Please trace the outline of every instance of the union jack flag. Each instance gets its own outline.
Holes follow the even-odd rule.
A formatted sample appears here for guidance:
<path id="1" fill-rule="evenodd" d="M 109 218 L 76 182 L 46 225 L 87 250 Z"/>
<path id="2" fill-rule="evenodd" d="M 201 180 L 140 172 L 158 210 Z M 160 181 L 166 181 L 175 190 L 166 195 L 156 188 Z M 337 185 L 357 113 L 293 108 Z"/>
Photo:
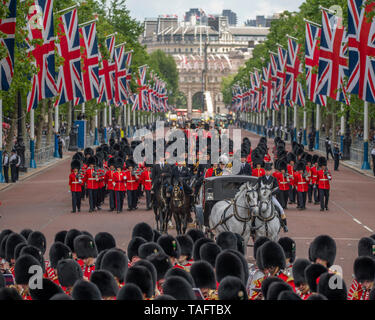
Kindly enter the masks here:
<path id="1" fill-rule="evenodd" d="M 358 94 L 361 100 L 375 103 L 375 22 L 374 17 L 371 22 L 367 16 L 367 15 L 373 11 L 375 7 L 375 2 L 368 3 L 363 9 L 363 0 L 348 0 L 349 16 L 348 40 L 349 48 L 349 72 L 348 89 L 350 93 Z"/>
<path id="2" fill-rule="evenodd" d="M 272 81 L 271 68 L 269 63 L 268 66 L 263 68 L 262 67 L 263 71 L 262 92 L 263 98 L 262 102 L 263 110 L 267 110 L 271 109 L 272 101 Z"/>
<path id="3" fill-rule="evenodd" d="M 113 60 L 114 55 L 115 51 L 114 48 L 115 40 L 115 36 L 112 36 L 106 39 L 106 45 L 109 52 L 110 59 L 102 59 L 102 66 L 99 70 L 100 94 L 98 100 L 99 103 L 106 102 L 110 104 L 114 104 L 113 97 L 114 99 L 115 78 L 116 68 L 116 64 Z"/>
<path id="4" fill-rule="evenodd" d="M 279 109 L 279 103 L 277 99 L 277 82 L 278 84 L 277 72 L 279 61 L 278 56 L 273 53 L 270 53 L 270 67 L 271 71 L 272 91 L 272 109 L 278 111 Z"/>
<path id="5" fill-rule="evenodd" d="M 116 82 L 115 89 L 115 101 L 117 105 L 121 104 L 126 103 L 130 93 L 127 82 L 128 76 L 129 78 L 128 67 L 131 63 L 131 52 L 125 52 L 125 48 L 126 47 L 122 46 L 115 49 L 116 69 L 115 78 Z"/>
<path id="6" fill-rule="evenodd" d="M 63 15 L 59 19 L 59 26 L 58 37 L 60 41 L 57 45 L 59 54 L 64 60 L 64 64 L 59 67 L 58 86 L 59 97 L 56 101 L 55 106 L 74 100 L 74 101 L 83 99 L 84 95 L 81 78 L 81 61 L 80 42 L 78 26 L 78 20 L 77 9 L 75 9 Z"/>
<path id="7" fill-rule="evenodd" d="M 253 76 L 254 82 L 255 93 L 254 104 L 254 108 L 256 112 L 261 112 L 262 110 L 262 101 L 263 97 L 262 90 L 262 80 L 258 70 L 255 69 Z"/>
<path id="8" fill-rule="evenodd" d="M 80 44 L 83 50 L 82 55 L 82 65 L 83 73 L 82 75 L 84 91 L 84 101 L 89 101 L 95 99 L 99 97 L 99 53 L 96 28 L 96 23 L 92 23 L 79 29 L 80 34 L 81 36 L 80 40 Z"/>
<path id="9" fill-rule="evenodd" d="M 319 62 L 319 70 L 317 90 L 319 94 L 331 97 L 334 100 L 349 104 L 349 100 L 347 96 L 344 83 L 344 79 L 348 73 L 348 61 L 346 56 L 347 46 L 347 41 L 345 29 L 342 25 L 341 19 L 323 10 L 322 13 L 322 27 Z"/>
<path id="10" fill-rule="evenodd" d="M 249 76 L 250 78 L 250 94 L 251 96 L 250 101 L 250 105 L 251 111 L 256 112 L 255 106 L 256 100 L 256 88 L 255 84 L 254 75 L 251 71 Z"/>
<path id="11" fill-rule="evenodd" d="M 286 66 L 286 82 L 285 86 L 286 90 L 286 98 L 285 96 L 287 106 L 296 106 L 294 105 L 305 106 L 304 94 L 303 90 L 302 85 L 298 80 L 298 76 L 302 73 L 302 65 L 299 56 L 301 49 L 301 45 L 292 39 L 288 37 L 288 50 Z"/>
<path id="12" fill-rule="evenodd" d="M 0 31 L 6 35 L 0 39 L 0 45 L 7 50 L 7 56 L 0 61 L 0 90 L 4 91 L 8 91 L 10 87 L 12 80 L 14 72 L 14 52 L 15 38 L 16 20 L 17 0 L 11 0 L 4 3 L 3 0 L 3 6 L 9 7 L 9 12 L 8 16 L 4 19 L 0 19 Z"/>
<path id="13" fill-rule="evenodd" d="M 149 106 L 148 99 L 148 89 L 146 84 L 146 80 L 147 66 L 143 66 L 139 68 L 139 75 L 137 78 L 137 82 L 139 87 L 138 90 L 138 94 L 135 94 L 135 99 L 132 110 L 134 111 L 139 110 L 147 111 Z"/>
<path id="14" fill-rule="evenodd" d="M 327 105 L 327 97 L 322 95 L 318 95 L 317 92 L 318 77 L 319 61 L 320 41 L 321 35 L 321 28 L 315 26 L 308 22 L 306 22 L 306 28 L 305 51 L 305 57 L 306 77 L 307 89 L 308 93 L 307 95 L 309 100 L 317 104 L 325 106 Z"/>
<path id="15" fill-rule="evenodd" d="M 276 99 L 279 105 L 280 106 L 286 105 L 285 104 L 285 93 L 286 73 L 285 71 L 286 67 L 287 55 L 287 51 L 281 47 L 279 45 L 278 50 L 277 71 L 276 76 L 277 74 L 277 80 Z"/>
<path id="16" fill-rule="evenodd" d="M 36 0 L 29 10 L 28 21 L 28 35 L 27 40 L 29 48 L 29 55 L 33 55 L 35 59 L 34 63 L 38 70 L 37 74 L 34 75 L 32 79 L 32 88 L 27 97 L 27 109 L 29 113 L 32 108 L 36 109 L 40 100 L 47 98 L 51 98 L 57 96 L 57 89 L 55 81 L 55 43 L 54 34 L 53 11 L 53 0 Z M 42 44 L 37 44 L 34 48 L 30 43 L 34 40 L 42 40 Z"/>

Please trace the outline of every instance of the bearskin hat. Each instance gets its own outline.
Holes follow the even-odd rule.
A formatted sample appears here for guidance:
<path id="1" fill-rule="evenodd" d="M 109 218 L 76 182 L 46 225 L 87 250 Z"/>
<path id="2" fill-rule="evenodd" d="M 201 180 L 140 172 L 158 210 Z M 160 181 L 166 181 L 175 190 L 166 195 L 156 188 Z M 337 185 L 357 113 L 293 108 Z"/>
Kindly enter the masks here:
<path id="1" fill-rule="evenodd" d="M 261 291 L 264 298 L 266 299 L 268 294 L 268 291 L 271 285 L 275 283 L 284 283 L 284 281 L 280 278 L 273 276 L 272 276 L 265 278 L 262 282 L 261 287 Z"/>
<path id="2" fill-rule="evenodd" d="M 354 273 L 355 277 L 358 282 L 362 282 L 366 281 L 373 282 L 375 278 L 375 260 L 369 257 L 363 256 L 361 257 L 357 257 L 354 263 Z"/>
<path id="3" fill-rule="evenodd" d="M 116 300 L 120 300 L 119 301 L 123 300 L 127 300 L 136 301 L 143 300 L 143 295 L 141 290 L 137 285 L 133 283 L 128 283 L 130 284 L 127 284 L 119 290 L 117 295 Z"/>
<path id="4" fill-rule="evenodd" d="M 119 287 L 115 279 L 112 274 L 108 271 L 104 270 L 96 270 L 91 274 L 90 278 L 90 282 L 94 283 L 98 288 L 100 291 L 103 298 L 110 297 L 116 297 L 119 289 Z"/>
<path id="5" fill-rule="evenodd" d="M 27 254 L 32 256 L 39 261 L 40 264 L 43 270 L 44 273 L 45 271 L 45 263 L 43 255 L 39 248 L 33 246 L 27 245 L 21 249 L 19 257 Z"/>
<path id="6" fill-rule="evenodd" d="M 96 258 L 98 254 L 97 248 L 94 241 L 93 240 L 90 236 L 86 235 L 80 235 L 74 239 L 74 251 L 79 259 Z"/>
<path id="7" fill-rule="evenodd" d="M 204 244 L 200 247 L 200 253 L 199 253 L 201 260 L 206 261 L 207 261 L 214 269 L 217 256 L 219 255 L 222 250 L 220 246 L 213 242 L 209 242 Z"/>
<path id="8" fill-rule="evenodd" d="M 319 167 L 326 166 L 327 166 L 327 159 L 324 157 L 319 157 L 318 164 Z"/>
<path id="9" fill-rule="evenodd" d="M 257 254 L 258 248 L 259 248 L 265 243 L 271 240 L 267 237 L 261 236 L 255 240 L 253 248 L 253 258 L 256 259 L 257 259 Z"/>
<path id="10" fill-rule="evenodd" d="M 29 235 L 33 232 L 31 229 L 22 229 L 24 230 L 20 231 L 20 235 L 21 235 L 26 239 L 28 239 Z"/>
<path id="11" fill-rule="evenodd" d="M 118 169 L 118 168 L 122 169 L 124 164 L 124 162 L 122 158 L 115 158 L 115 168 Z"/>
<path id="12" fill-rule="evenodd" d="M 21 285 L 28 285 L 30 278 L 34 275 L 31 273 L 29 273 L 30 267 L 36 266 L 40 266 L 41 267 L 40 263 L 37 259 L 32 256 L 28 254 L 24 254 L 26 255 L 21 255 L 16 261 L 14 269 L 15 283 Z"/>
<path id="13" fill-rule="evenodd" d="M 281 245 L 273 241 L 268 241 L 262 245 L 261 256 L 262 263 L 264 268 L 277 267 L 281 269 L 285 269 L 286 260 L 283 248 L 282 249 Z"/>
<path id="14" fill-rule="evenodd" d="M 77 281 L 83 279 L 83 273 L 79 263 L 72 259 L 64 259 L 59 261 L 56 268 L 57 270 L 58 279 L 60 284 L 65 287 L 73 287 L 76 282 Z"/>
<path id="15" fill-rule="evenodd" d="M 71 170 L 77 169 L 78 170 L 82 169 L 81 168 L 81 162 L 78 160 L 73 160 L 71 163 Z"/>
<path id="16" fill-rule="evenodd" d="M 289 164 L 292 160 L 295 164 L 296 161 L 296 157 L 295 154 L 289 152 L 286 157 L 287 163 Z"/>
<path id="17" fill-rule="evenodd" d="M 42 288 L 38 288 L 32 289 L 30 288 L 29 292 L 31 297 L 33 301 L 38 300 L 50 300 L 54 295 L 59 294 L 63 294 L 64 292 L 61 287 L 49 279 L 44 278 L 43 280 L 42 278 Z"/>
<path id="18" fill-rule="evenodd" d="M 236 255 L 241 261 L 243 267 L 244 273 L 243 283 L 246 284 L 249 276 L 249 272 L 248 263 L 244 255 L 238 251 L 237 250 L 229 249 L 225 251 L 227 251 L 232 253 Z"/>
<path id="19" fill-rule="evenodd" d="M 119 249 L 114 248 L 109 250 L 104 254 L 104 255 L 102 259 L 100 269 L 106 270 L 112 273 L 112 274 L 120 283 L 124 282 L 125 277 L 128 270 L 128 261 L 127 257 L 123 251 Z"/>
<path id="20" fill-rule="evenodd" d="M 16 233 L 11 233 L 7 238 L 7 240 L 5 246 L 5 259 L 9 262 L 11 262 L 12 259 L 14 259 L 14 251 L 16 246 L 20 243 L 26 242 L 26 239 L 22 236 L 21 235 Z"/>
<path id="21" fill-rule="evenodd" d="M 293 290 L 291 286 L 285 282 L 275 282 L 271 284 L 270 284 L 269 288 L 268 288 L 266 300 L 277 300 L 278 297 L 281 292 L 288 291 L 293 292 Z"/>
<path id="22" fill-rule="evenodd" d="M 104 256 L 110 249 L 106 249 L 100 252 L 95 260 L 94 266 L 95 264 L 95 270 L 97 270 L 101 269 L 101 263 Z"/>
<path id="23" fill-rule="evenodd" d="M 135 168 L 136 166 L 136 162 L 135 164 L 134 160 L 130 159 L 126 161 L 126 166 L 127 168 L 131 167 Z"/>
<path id="24" fill-rule="evenodd" d="M 199 239 L 201 238 L 205 238 L 205 237 L 204 233 L 200 230 L 196 229 L 191 229 L 187 231 L 186 234 L 187 235 L 191 237 L 194 243 Z"/>
<path id="25" fill-rule="evenodd" d="M 99 289 L 94 283 L 83 280 L 78 280 L 75 284 L 72 291 L 72 296 L 73 300 L 102 300 L 102 297 Z"/>
<path id="26" fill-rule="evenodd" d="M 317 280 L 320 276 L 322 274 L 328 271 L 323 265 L 314 263 L 306 267 L 304 273 L 305 271 L 305 278 L 310 288 L 311 293 L 312 292 L 317 292 Z"/>
<path id="27" fill-rule="evenodd" d="M 158 281 L 165 278 L 165 275 L 167 271 L 171 268 L 172 268 L 172 265 L 170 261 L 168 256 L 164 253 L 160 252 L 151 255 L 147 257 L 147 260 L 151 262 L 155 267 L 157 271 L 157 279 Z"/>
<path id="28" fill-rule="evenodd" d="M 196 261 L 198 262 L 194 262 L 192 266 L 191 265 L 190 273 L 194 280 L 194 282 L 197 288 L 204 289 L 216 289 L 216 285 L 215 272 L 212 266 L 208 262 L 204 261 Z"/>
<path id="29" fill-rule="evenodd" d="M 318 293 L 319 293 L 323 295 L 329 300 L 347 300 L 347 288 L 345 283 L 343 279 L 337 274 L 332 274 L 328 272 L 326 272 L 320 276 L 320 279 L 318 285 Z M 338 287 L 330 288 L 332 287 L 330 281 L 332 277 L 335 277 L 335 283 L 340 283 L 342 284 L 341 289 L 338 285 Z"/>
<path id="30" fill-rule="evenodd" d="M 5 259 L 6 253 L 5 255 L 6 247 L 6 243 L 9 236 L 10 235 L 5 235 L 2 240 L 0 244 L 0 257 Z"/>
<path id="31" fill-rule="evenodd" d="M 82 236 L 83 235 L 89 236 L 94 242 L 94 238 L 92 234 L 87 231 L 80 231 L 82 232 Z"/>
<path id="32" fill-rule="evenodd" d="M 14 301 L 23 300 L 23 299 L 20 295 L 15 288 L 11 287 L 5 287 L 0 289 L 0 300 L 3 301 Z"/>
<path id="33" fill-rule="evenodd" d="M 220 282 L 218 290 L 218 294 L 219 300 L 248 300 L 246 288 L 240 279 L 236 277 L 231 276 L 227 276 Z"/>
<path id="34" fill-rule="evenodd" d="M 113 157 L 109 159 L 107 163 L 108 167 L 112 167 L 110 166 L 116 167 L 115 157 L 114 159 Z"/>
<path id="35" fill-rule="evenodd" d="M 28 245 L 26 244 L 28 243 L 21 242 L 23 243 L 19 243 L 15 248 L 14 253 L 14 258 L 16 261 L 21 254 L 21 250 Z"/>
<path id="36" fill-rule="evenodd" d="M 318 163 L 319 159 L 319 155 L 314 154 L 312 157 L 312 164 Z"/>
<path id="37" fill-rule="evenodd" d="M 161 246 L 165 253 L 170 257 L 179 258 L 181 254 L 181 249 L 179 243 L 173 236 L 169 235 L 164 235 L 159 238 L 157 243 Z"/>
<path id="38" fill-rule="evenodd" d="M 245 277 L 243 267 L 241 260 L 237 255 L 232 252 L 227 251 L 223 251 L 217 256 L 215 265 L 216 273 L 216 278 L 219 283 L 223 278 L 224 278 L 229 275 L 237 277 L 242 281 L 243 281 L 244 277 Z"/>
<path id="39" fill-rule="evenodd" d="M 59 261 L 61 260 L 68 259 L 72 259 L 72 253 L 69 247 L 64 244 L 60 242 L 56 242 L 50 247 L 49 254 L 49 258 L 50 264 L 53 269 L 56 269 Z"/>
<path id="40" fill-rule="evenodd" d="M 285 170 L 286 173 L 287 169 L 287 165 L 286 161 L 280 160 L 278 166 L 280 168 L 278 168 L 280 171 Z"/>
<path id="41" fill-rule="evenodd" d="M 149 261 L 145 259 L 143 259 L 138 261 L 132 266 L 141 266 L 147 268 L 150 273 L 152 277 L 153 285 L 153 295 L 155 290 L 157 281 L 157 271 L 154 265 Z M 175 269 L 171 269 L 169 270 L 173 270 Z M 180 268 L 179 270 L 181 270 Z"/>
<path id="42" fill-rule="evenodd" d="M 321 294 L 315 293 L 314 293 L 310 295 L 306 300 L 314 301 L 327 300 L 329 300 L 326 297 Z"/>
<path id="43" fill-rule="evenodd" d="M 307 282 L 305 275 L 305 270 L 311 263 L 309 260 L 305 259 L 298 259 L 293 263 L 292 272 L 293 276 L 295 285 L 298 287 L 302 284 L 306 284 Z"/>
<path id="44" fill-rule="evenodd" d="M 180 246 L 181 250 L 181 256 L 186 256 L 188 261 L 189 260 L 190 260 L 192 256 L 194 243 L 191 237 L 187 235 L 178 235 L 176 238 Z"/>
<path id="45" fill-rule="evenodd" d="M 176 276 L 172 276 L 165 280 L 163 284 L 163 292 L 165 295 L 169 295 L 173 297 L 178 300 L 195 300 L 196 298 L 192 288 L 188 281 L 181 277 Z"/>
<path id="46" fill-rule="evenodd" d="M 84 153 L 85 157 L 88 155 L 93 156 L 94 154 L 94 150 L 92 148 L 88 147 L 84 149 Z"/>
<path id="47" fill-rule="evenodd" d="M 79 236 L 82 235 L 82 232 L 78 230 L 74 229 L 72 229 L 67 232 L 64 242 L 72 251 L 72 252 L 76 252 L 74 250 L 74 239 Z"/>
<path id="48" fill-rule="evenodd" d="M 375 258 L 375 240 L 369 237 L 364 237 L 360 239 L 358 243 L 358 256 L 368 256 L 374 258 Z"/>
<path id="49" fill-rule="evenodd" d="M 265 163 L 264 166 L 265 171 L 271 171 L 273 166 L 273 164 L 271 163 Z"/>
<path id="50" fill-rule="evenodd" d="M 54 242 L 58 242 L 65 243 L 65 239 L 67 232 L 66 230 L 62 230 L 57 233 L 56 234 L 54 238 Z"/>
<path id="51" fill-rule="evenodd" d="M 140 266 L 133 266 L 133 267 L 129 269 L 126 276 L 125 283 L 133 283 L 137 285 L 141 290 L 144 295 L 148 298 L 151 298 L 153 294 L 153 281 L 152 276 L 150 272 L 146 267 Z"/>
<path id="52" fill-rule="evenodd" d="M 300 296 L 294 292 L 289 290 L 285 290 L 281 292 L 280 292 L 279 296 L 278 294 L 277 300 L 288 301 L 298 301 L 302 300 Z"/>
<path id="53" fill-rule="evenodd" d="M 296 244 L 294 240 L 288 237 L 281 237 L 278 242 L 284 250 L 285 256 L 288 260 L 289 257 L 291 263 L 293 263 L 295 259 L 296 255 Z"/>
<path id="54" fill-rule="evenodd" d="M 243 237 L 237 233 L 234 233 L 235 237 L 236 235 L 237 243 L 237 251 L 244 255 L 245 253 L 245 242 Z"/>
<path id="55" fill-rule="evenodd" d="M 199 261 L 201 259 L 200 254 L 200 247 L 204 244 L 210 242 L 215 242 L 211 239 L 207 238 L 200 238 L 194 243 L 193 252 L 193 257 L 194 261 Z"/>
<path id="56" fill-rule="evenodd" d="M 81 162 L 84 161 L 85 157 L 82 152 L 77 152 L 73 155 L 72 160 L 77 160 Z"/>
<path id="57" fill-rule="evenodd" d="M 144 238 L 140 237 L 137 236 L 130 241 L 127 248 L 127 254 L 130 261 L 135 257 L 139 255 L 138 254 L 139 247 L 147 242 Z"/>
<path id="58" fill-rule="evenodd" d="M 93 166 L 97 165 L 96 158 L 94 156 L 90 156 L 87 161 L 87 165 L 89 166 L 91 165 L 95 165 Z"/>
<path id="59" fill-rule="evenodd" d="M 154 235 L 153 230 L 150 226 L 149 224 L 142 222 L 135 225 L 132 231 L 132 238 L 136 237 L 137 236 L 144 238 L 147 242 L 152 241 L 153 241 L 153 237 Z"/>
<path id="60" fill-rule="evenodd" d="M 64 301 L 67 300 L 73 300 L 72 297 L 64 293 L 59 293 L 61 294 L 56 294 L 49 299 L 50 300 Z"/>
<path id="61" fill-rule="evenodd" d="M 194 288 L 196 288 L 196 285 L 194 281 L 193 277 L 191 273 L 179 268 L 172 268 L 170 269 L 169 269 L 165 276 L 165 280 L 166 279 L 172 276 L 178 276 L 183 278 L 188 281 L 190 285 Z"/>
<path id="62" fill-rule="evenodd" d="M 306 162 L 307 163 L 312 163 L 312 155 L 307 153 L 306 154 L 306 155 L 304 159 Z"/>
<path id="63" fill-rule="evenodd" d="M 44 255 L 46 248 L 47 243 L 46 238 L 44 234 L 38 231 L 33 231 L 29 236 L 27 240 L 29 245 L 35 246 L 36 247 L 41 250 L 42 254 Z"/>
<path id="64" fill-rule="evenodd" d="M 149 256 L 156 253 L 165 253 L 162 247 L 157 243 L 151 242 L 147 242 L 147 243 L 140 245 L 138 249 L 138 255 L 141 259 L 145 259 Z"/>
<path id="65" fill-rule="evenodd" d="M 216 244 L 221 247 L 222 250 L 228 249 L 232 249 L 237 250 L 237 239 L 234 233 L 230 232 L 230 231 L 220 232 L 216 239 Z"/>
<path id="66" fill-rule="evenodd" d="M 101 232 L 95 235 L 95 242 L 98 252 L 99 253 L 104 250 L 107 249 L 111 249 L 116 247 L 116 242 L 114 236 L 107 232 Z"/>
<path id="67" fill-rule="evenodd" d="M 274 138 L 274 143 L 277 147 L 277 145 L 281 140 L 281 138 L 277 136 L 277 137 Z"/>
<path id="68" fill-rule="evenodd" d="M 328 268 L 333 265 L 336 255 L 336 244 L 334 239 L 327 235 L 321 235 L 317 237 L 316 237 L 310 245 L 309 252 L 309 257 L 310 261 L 315 262 L 318 258 L 322 260 L 327 261 L 327 264 Z"/>

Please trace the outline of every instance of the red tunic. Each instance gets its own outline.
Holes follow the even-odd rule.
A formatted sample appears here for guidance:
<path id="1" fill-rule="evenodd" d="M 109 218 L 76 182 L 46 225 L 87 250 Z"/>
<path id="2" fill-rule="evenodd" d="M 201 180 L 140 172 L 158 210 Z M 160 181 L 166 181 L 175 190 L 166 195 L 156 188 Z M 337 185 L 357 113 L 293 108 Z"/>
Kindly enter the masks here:
<path id="1" fill-rule="evenodd" d="M 289 284 L 292 288 L 295 293 L 296 291 L 295 286 L 293 278 L 288 277 L 287 275 L 282 272 L 278 272 L 280 273 L 276 276 L 281 279 L 285 282 Z"/>
<path id="2" fill-rule="evenodd" d="M 313 167 L 306 166 L 306 171 L 308 174 L 308 184 L 311 185 L 313 184 L 312 169 Z"/>
<path id="3" fill-rule="evenodd" d="M 113 170 L 108 170 L 105 175 L 105 183 L 107 186 L 107 190 L 114 190 L 114 186 L 115 184 L 114 179 L 114 175 L 115 171 Z"/>
<path id="4" fill-rule="evenodd" d="M 247 160 L 246 161 L 250 164 L 252 161 L 251 157 L 252 149 L 250 149 L 250 152 L 248 156 L 247 155 Z"/>
<path id="5" fill-rule="evenodd" d="M 138 189 L 139 183 L 138 185 L 138 180 L 139 178 L 135 176 L 133 176 L 130 170 L 126 170 L 128 171 L 125 171 L 126 185 L 126 189 L 132 191 L 134 191 Z"/>
<path id="6" fill-rule="evenodd" d="M 105 186 L 105 173 L 104 169 L 98 169 L 98 173 L 100 177 L 98 183 L 98 188 L 101 189 L 99 188 L 104 188 Z"/>
<path id="7" fill-rule="evenodd" d="M 268 152 L 264 157 L 264 161 L 267 162 L 271 162 L 271 157 Z"/>
<path id="8" fill-rule="evenodd" d="M 259 177 L 261 177 L 265 175 L 265 170 L 263 168 L 257 169 L 258 168 L 253 168 L 252 171 L 252 176 Z"/>
<path id="9" fill-rule="evenodd" d="M 89 280 L 91 276 L 91 272 L 92 274 L 95 270 L 95 265 L 87 266 L 82 259 L 78 259 L 77 261 L 81 268 L 83 273 L 83 277 L 88 279 Z"/>
<path id="10" fill-rule="evenodd" d="M 213 175 L 213 170 L 215 169 L 211 168 L 208 168 L 205 175 L 205 178 L 212 177 Z"/>
<path id="11" fill-rule="evenodd" d="M 357 280 L 354 279 L 350 288 L 348 292 L 347 300 L 369 300 L 369 291 L 365 290 Z"/>
<path id="12" fill-rule="evenodd" d="M 69 176 L 69 184 L 71 192 L 81 192 L 82 190 L 82 186 L 84 183 L 83 181 L 79 182 L 79 180 L 74 173 L 71 173 Z"/>
<path id="13" fill-rule="evenodd" d="M 295 172 L 294 175 L 294 183 L 298 192 L 307 192 L 308 190 L 308 183 L 306 179 L 305 179 L 301 173 L 297 172 Z"/>
<path id="14" fill-rule="evenodd" d="M 87 187 L 87 189 L 98 189 L 98 178 L 94 178 L 93 175 L 93 173 L 96 171 L 93 169 L 87 169 L 85 175 L 85 180 Z"/>
<path id="15" fill-rule="evenodd" d="M 312 184 L 317 184 L 317 171 L 318 173 L 317 167 L 313 166 L 312 168 L 311 166 L 311 173 L 312 181 L 311 179 Z"/>
<path id="16" fill-rule="evenodd" d="M 290 187 L 288 179 L 284 177 L 284 175 L 280 172 L 276 172 L 272 175 L 277 179 L 279 187 L 279 189 L 282 191 L 286 191 L 290 189 Z"/>
<path id="17" fill-rule="evenodd" d="M 294 172 L 295 174 L 294 167 L 292 165 L 288 164 L 287 167 L 287 171 L 289 175 L 290 185 L 291 186 L 295 186 L 294 179 Z"/>
<path id="18" fill-rule="evenodd" d="M 320 189 L 324 189 L 329 190 L 330 188 L 330 183 L 327 175 L 324 174 L 324 170 L 319 170 L 317 173 L 317 180 L 318 188 Z M 328 170 L 328 172 L 330 176 L 330 172 Z"/>
<path id="19" fill-rule="evenodd" d="M 125 177 L 125 173 L 123 171 L 119 172 L 116 171 L 113 175 L 113 181 L 115 182 L 114 191 L 126 191 Z"/>
<path id="20" fill-rule="evenodd" d="M 143 171 L 140 177 L 140 181 L 146 191 L 150 191 L 152 186 L 151 173 L 151 171 L 147 169 Z"/>

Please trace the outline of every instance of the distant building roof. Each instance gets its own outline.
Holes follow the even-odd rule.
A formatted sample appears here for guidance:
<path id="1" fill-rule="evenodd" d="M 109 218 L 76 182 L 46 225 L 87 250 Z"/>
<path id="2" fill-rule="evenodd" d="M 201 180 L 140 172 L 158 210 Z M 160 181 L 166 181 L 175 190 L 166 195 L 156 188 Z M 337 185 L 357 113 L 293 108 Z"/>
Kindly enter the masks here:
<path id="1" fill-rule="evenodd" d="M 253 35 L 264 36 L 268 35 L 269 31 L 269 28 L 250 27 L 230 27 L 228 31 L 234 35 Z"/>

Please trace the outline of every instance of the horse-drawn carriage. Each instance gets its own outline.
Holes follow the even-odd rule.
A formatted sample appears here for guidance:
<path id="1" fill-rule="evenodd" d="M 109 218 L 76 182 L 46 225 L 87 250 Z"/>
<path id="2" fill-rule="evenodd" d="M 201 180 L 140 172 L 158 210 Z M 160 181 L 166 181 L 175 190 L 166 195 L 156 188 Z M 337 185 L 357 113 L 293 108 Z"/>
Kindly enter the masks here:
<path id="1" fill-rule="evenodd" d="M 250 182 L 253 186 L 257 181 L 257 177 L 248 176 L 229 175 L 225 176 L 220 176 L 205 178 L 201 190 L 200 189 L 198 204 L 195 205 L 195 210 L 197 223 L 199 228 L 202 229 L 203 225 L 209 223 L 204 221 L 204 217 L 208 218 L 212 209 L 217 202 L 225 200 L 230 200 L 234 199 L 240 188 L 244 184 Z"/>

